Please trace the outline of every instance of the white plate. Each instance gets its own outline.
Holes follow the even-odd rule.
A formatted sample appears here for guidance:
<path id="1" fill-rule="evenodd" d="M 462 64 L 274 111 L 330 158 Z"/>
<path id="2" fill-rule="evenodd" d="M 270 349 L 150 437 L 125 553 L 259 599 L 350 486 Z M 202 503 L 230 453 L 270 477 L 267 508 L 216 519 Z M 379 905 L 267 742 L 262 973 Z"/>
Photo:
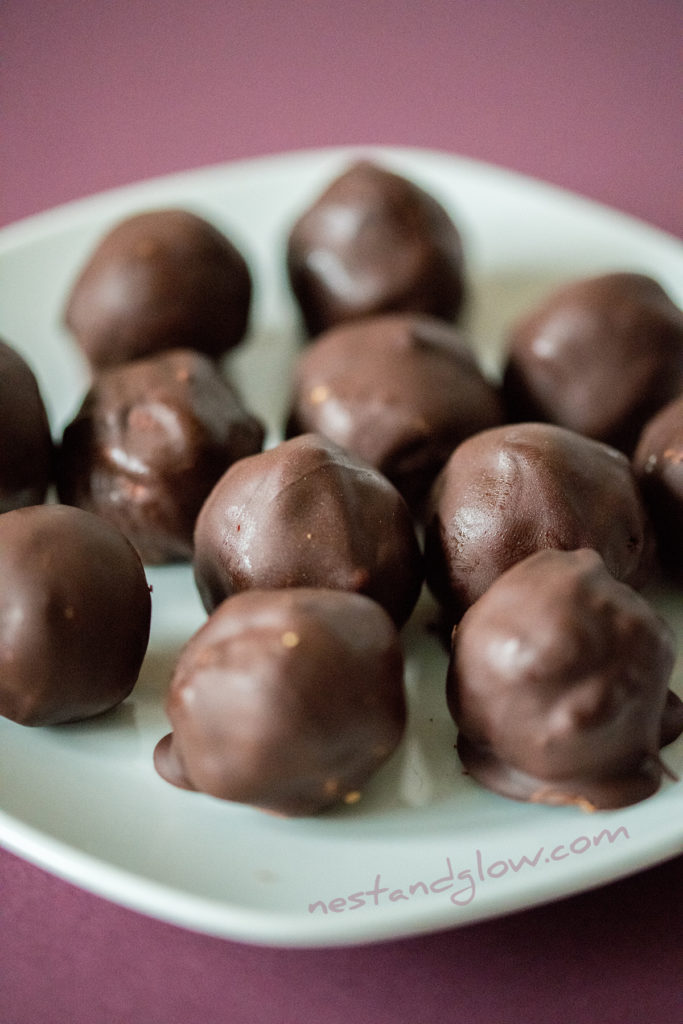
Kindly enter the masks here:
<path id="1" fill-rule="evenodd" d="M 187 567 L 149 570 L 154 605 L 151 644 L 136 690 L 119 710 L 91 723 L 35 731 L 0 720 L 0 841 L 8 848 L 76 884 L 137 910 L 207 933 L 268 944 L 311 946 L 360 942 L 460 925 L 584 890 L 669 858 L 683 849 L 683 782 L 665 781 L 658 795 L 630 809 L 587 815 L 578 810 L 518 804 L 486 792 L 462 775 L 453 749 L 454 731 L 443 702 L 445 656 L 422 629 L 430 607 L 423 601 L 407 631 L 411 728 L 400 750 L 373 781 L 359 804 L 315 819 L 286 821 L 167 786 L 153 771 L 151 750 L 167 729 L 162 700 L 178 648 L 204 619 Z M 59 323 L 66 290 L 91 246 L 107 226 L 134 209 L 173 204 L 196 209 L 227 230 L 251 260 L 257 282 L 252 336 L 231 363 L 252 408 L 267 418 L 275 438 L 286 398 L 286 372 L 296 345 L 297 320 L 283 274 L 283 247 L 288 225 L 318 189 L 354 155 L 351 150 L 326 150 L 222 166 L 153 181 L 74 203 L 0 231 L 0 335 L 25 353 L 39 377 L 57 433 L 76 408 L 84 385 L 83 364 Z M 560 279 L 611 268 L 630 268 L 652 273 L 683 304 L 683 249 L 676 240 L 617 213 L 539 183 L 466 160 L 418 150 L 364 150 L 423 184 L 449 208 L 463 231 L 474 288 L 469 328 L 490 367 L 507 323 Z M 681 633 L 683 599 L 671 593 L 655 599 Z M 665 750 L 665 763 L 683 776 L 683 741 Z M 683 694 L 683 667 L 679 659 L 673 686 Z"/>

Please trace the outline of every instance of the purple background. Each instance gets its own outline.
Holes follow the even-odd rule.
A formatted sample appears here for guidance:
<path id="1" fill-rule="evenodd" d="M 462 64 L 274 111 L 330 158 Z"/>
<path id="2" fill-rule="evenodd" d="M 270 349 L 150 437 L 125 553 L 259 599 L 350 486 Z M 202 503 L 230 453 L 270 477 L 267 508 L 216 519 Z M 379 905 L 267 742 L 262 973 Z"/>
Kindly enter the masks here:
<path id="1" fill-rule="evenodd" d="M 71 199 L 151 176 L 226 160 L 301 148 L 350 143 L 417 145 L 484 159 L 571 188 L 683 236 L 681 7 L 678 2 L 505 2 L 498 0 L 284 2 L 131 2 L 6 0 L 2 6 L 2 146 L 0 150 L 0 224 Z M 288 951 L 245 946 L 190 933 L 111 905 L 0 851 L 0 1018 L 4 1024 L 214 1023 L 283 1024 L 431 1024 L 437 1022 L 549 1021 L 680 1024 L 683 858 L 587 894 L 505 918 L 422 938 L 346 950 Z"/>
<path id="2" fill-rule="evenodd" d="M 5 0 L 2 7 L 3 69 L 0 221 L 5 222 L 81 195 L 150 176 L 234 158 L 333 144 L 379 142 L 440 148 L 497 163 L 587 194 L 683 235 L 681 192 L 683 67 L 680 48 L 683 13 L 679 0 L 545 0 L 436 0 L 302 0 L 245 2 L 102 0 Z"/>

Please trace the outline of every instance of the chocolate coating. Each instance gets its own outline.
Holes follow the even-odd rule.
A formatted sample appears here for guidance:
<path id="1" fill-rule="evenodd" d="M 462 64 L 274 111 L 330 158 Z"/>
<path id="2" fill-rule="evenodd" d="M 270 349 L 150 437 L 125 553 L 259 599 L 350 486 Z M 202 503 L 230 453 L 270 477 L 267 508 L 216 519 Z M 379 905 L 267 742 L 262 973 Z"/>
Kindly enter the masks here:
<path id="1" fill-rule="evenodd" d="M 406 717 L 402 655 L 398 634 L 388 615 L 374 602 L 363 596 L 336 591 L 305 588 L 275 591 L 252 591 L 232 597 L 219 606 L 181 652 L 168 697 L 166 709 L 174 731 L 156 746 L 155 767 L 165 779 L 177 785 L 287 816 L 313 815 L 339 802 L 356 802 L 368 780 L 393 751 L 403 735 Z"/>
<path id="2" fill-rule="evenodd" d="M 0 341 L 0 513 L 43 502 L 53 477 L 53 446 L 47 414 L 35 375 L 23 357 L 7 343 Z"/>
<path id="3" fill-rule="evenodd" d="M 388 314 L 332 328 L 301 352 L 295 370 L 288 434 L 314 430 L 378 468 L 398 488 L 413 511 L 419 507 L 434 479 L 457 444 L 475 432 L 502 423 L 504 409 L 497 389 L 485 379 L 464 339 L 454 327 L 422 314 Z"/>
<path id="4" fill-rule="evenodd" d="M 125 533 L 147 564 L 192 559 L 194 525 L 203 502 L 220 476 L 234 461 L 260 451 L 265 433 L 262 424 L 246 411 L 236 390 L 222 377 L 214 361 L 192 350 L 174 350 L 99 372 L 76 417 L 64 430 L 59 462 L 58 487 L 61 500 L 102 515 Z"/>
<path id="5" fill-rule="evenodd" d="M 551 804 L 575 804 L 585 810 L 617 808 L 640 802 L 660 787 L 663 767 L 659 755 L 665 716 L 681 703 L 667 688 L 674 661 L 674 642 L 669 628 L 638 593 L 614 579 L 597 553 L 589 550 L 566 551 L 540 551 L 507 571 L 465 615 L 454 632 L 447 687 L 449 707 L 459 729 L 458 752 L 469 775 L 496 792 L 514 799 Z"/>
<path id="6" fill-rule="evenodd" d="M 508 357 L 503 384 L 511 418 L 522 420 L 548 420 L 609 443 L 630 454 L 646 421 L 683 388 L 683 314 L 657 282 L 642 274 L 613 273 L 573 282 L 557 291 L 513 329 L 509 340 Z"/>
<path id="7" fill-rule="evenodd" d="M 138 213 L 115 225 L 96 246 L 72 287 L 65 310 L 65 322 L 93 366 L 99 368 L 154 354 L 164 349 L 185 347 L 199 350 L 215 359 L 240 343 L 247 329 L 252 287 L 250 271 L 242 254 L 222 232 L 199 216 L 179 208 Z"/>
<path id="8" fill-rule="evenodd" d="M 21 724 L 33 726 L 52 725 L 85 719 L 115 707 L 128 696 L 136 682 L 148 642 L 152 601 L 141 561 L 132 546 L 120 532 L 100 518 L 82 510 L 66 506 L 47 504 L 9 511 L 0 518 L 0 714 Z"/>
<path id="9" fill-rule="evenodd" d="M 665 572 L 683 579 L 683 394 L 677 399 L 670 403 L 649 421 L 642 433 L 633 458 L 634 468 L 644 496 L 645 502 L 654 525 L 659 547 L 659 560 Z"/>
<path id="10" fill-rule="evenodd" d="M 504 570 L 542 548 L 573 549 L 587 547 L 596 548 L 615 577 L 633 585 L 643 585 L 652 568 L 653 538 L 628 457 L 613 448 L 556 425 L 531 423 L 492 428 L 464 441 L 452 455 L 433 487 L 426 530 L 425 553 L 427 583 L 443 605 L 452 622 L 485 591 Z"/>
<path id="11" fill-rule="evenodd" d="M 338 323 L 363 316 L 393 311 L 425 312 L 452 321 L 460 312 L 465 292 L 462 242 L 456 227 L 444 208 L 428 193 L 404 177 L 367 161 L 358 161 L 336 178 L 294 224 L 288 240 L 287 265 L 290 282 L 310 336 L 317 334 Z"/>
<path id="12" fill-rule="evenodd" d="M 422 581 L 422 560 L 410 512 L 397 490 L 379 472 L 317 435 L 305 434 L 235 464 L 223 475 L 207 499 L 198 518 L 195 533 L 194 573 L 203 603 L 209 611 L 229 595 L 253 588 L 320 587 L 368 594 L 384 607 L 399 626 L 407 620 L 418 598 Z"/>

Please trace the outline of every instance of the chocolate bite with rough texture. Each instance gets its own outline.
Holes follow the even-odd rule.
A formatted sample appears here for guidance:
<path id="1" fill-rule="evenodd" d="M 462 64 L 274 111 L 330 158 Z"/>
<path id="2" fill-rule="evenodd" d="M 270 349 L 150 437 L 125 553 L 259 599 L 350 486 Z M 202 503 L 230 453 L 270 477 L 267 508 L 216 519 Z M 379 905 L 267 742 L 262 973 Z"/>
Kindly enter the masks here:
<path id="1" fill-rule="evenodd" d="M 598 550 L 615 577 L 637 587 L 645 583 L 652 568 L 653 538 L 634 475 L 626 455 L 609 446 L 553 424 L 532 423 L 507 425 L 479 433 L 463 442 L 454 452 L 433 486 L 426 528 L 425 557 L 427 582 L 452 623 L 510 566 L 542 548 L 572 549 L 588 547 Z"/>
<path id="2" fill-rule="evenodd" d="M 460 235 L 447 211 L 430 194 L 406 178 L 364 159 L 355 163 L 333 181 L 293 225 L 288 239 L 287 265 L 290 282 L 309 334 L 314 336 L 335 324 L 365 316 L 394 311 L 410 311 L 427 313 L 453 321 L 461 310 L 465 292 L 463 250 Z"/>
<path id="3" fill-rule="evenodd" d="M 455 447 L 473 433 L 503 422 L 503 408 L 498 389 L 484 377 L 460 332 L 442 321 L 422 314 L 389 314 L 342 325 L 327 332 L 301 352 L 295 369 L 288 434 L 317 431 L 377 468 L 397 487 L 413 510 L 418 509 L 435 477 Z"/>
<path id="4" fill-rule="evenodd" d="M 61 500 L 102 515 L 125 533 L 148 565 L 192 558 L 194 525 L 203 502 L 220 476 L 237 460 L 260 451 L 264 436 L 264 426 L 244 408 L 239 395 L 209 358 L 192 350 L 174 350 L 99 372 L 76 417 L 64 430 L 59 459 L 58 488 Z"/>
<path id="5" fill-rule="evenodd" d="M 318 435 L 304 434 L 235 464 L 223 475 L 207 499 L 198 518 L 195 533 L 194 571 L 199 593 L 208 612 L 229 595 L 255 588 L 319 587 L 367 594 L 384 607 L 399 626 L 407 620 L 418 598 L 423 578 L 422 558 L 411 515 L 402 497 L 389 481 L 377 471 Z"/>
<path id="6" fill-rule="evenodd" d="M 25 359 L 10 345 L 0 340 L 0 513 L 43 502 L 53 477 L 53 446 L 47 413 L 35 375 Z"/>
<path id="7" fill-rule="evenodd" d="M 683 578 L 683 394 L 677 399 L 670 403 L 649 421 L 642 433 L 633 458 L 634 469 L 656 532 L 659 551 L 659 560 L 665 573 Z"/>
<path id="8" fill-rule="evenodd" d="M 671 740 L 683 730 L 682 702 L 667 688 L 675 657 L 672 631 L 636 591 L 613 578 L 596 551 L 579 550 L 573 552 L 541 551 L 510 569 L 469 609 L 454 632 L 447 686 L 449 708 L 459 730 L 457 749 L 467 773 L 488 788 L 512 799 L 558 805 L 576 805 L 585 810 L 618 808 L 642 801 L 659 789 L 664 769 L 658 752 L 664 740 Z"/>
<path id="9" fill-rule="evenodd" d="M 240 343 L 247 329 L 252 290 L 251 274 L 243 255 L 221 231 L 201 217 L 179 208 L 137 213 L 114 226 L 96 246 L 71 289 L 65 311 L 65 322 L 92 365 L 98 369 L 173 348 L 194 348 L 216 359 Z"/>
<path id="10" fill-rule="evenodd" d="M 395 749 L 403 734 L 406 718 L 402 654 L 398 634 L 389 616 L 375 602 L 357 594 L 306 588 L 275 591 L 252 591 L 232 597 L 219 606 L 181 652 L 167 700 L 167 712 L 174 731 L 159 742 L 154 753 L 157 771 L 172 784 L 287 816 L 313 815 L 338 803 L 357 803 L 368 780 Z"/>
<path id="11" fill-rule="evenodd" d="M 135 685 L 148 643 L 152 601 L 141 560 L 125 536 L 99 517 L 79 509 L 60 505 L 47 504 L 10 511 L 0 517 L 0 714 L 25 726 L 55 725 L 89 718 L 115 707 L 128 696 Z"/>
<path id="12" fill-rule="evenodd" d="M 503 384 L 511 419 L 551 421 L 613 445 L 630 454 L 645 423 L 662 406 L 675 397 L 683 387 L 683 313 L 656 281 L 644 275 L 624 272 L 603 275 L 573 282 L 559 289 L 511 331 Z"/>

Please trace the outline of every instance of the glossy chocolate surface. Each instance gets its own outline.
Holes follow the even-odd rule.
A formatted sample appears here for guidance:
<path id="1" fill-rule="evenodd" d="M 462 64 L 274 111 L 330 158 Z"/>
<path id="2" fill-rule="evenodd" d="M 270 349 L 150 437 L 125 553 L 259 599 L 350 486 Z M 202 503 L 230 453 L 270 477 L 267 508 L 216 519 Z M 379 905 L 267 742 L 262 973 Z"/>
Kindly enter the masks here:
<path id="1" fill-rule="evenodd" d="M 388 314 L 332 328 L 303 350 L 295 368 L 289 434 L 317 431 L 376 467 L 394 483 L 412 509 L 418 508 L 435 477 L 457 444 L 473 433 L 503 422 L 503 408 L 499 392 L 483 375 L 462 335 L 453 327 L 424 314 Z"/>
<path id="2" fill-rule="evenodd" d="M 294 224 L 288 240 L 287 265 L 291 285 L 310 335 L 316 335 L 335 324 L 359 317 L 393 311 L 425 312 L 451 321 L 459 315 L 465 292 L 462 243 L 458 231 L 446 210 L 431 195 L 407 179 L 369 161 L 358 161 L 336 178 Z"/>
<path id="3" fill-rule="evenodd" d="M 48 504 L 9 511 L 0 518 L 0 714 L 23 725 L 39 726 L 78 721 L 109 710 L 125 699 L 135 685 L 148 642 L 152 600 L 140 557 L 122 534 L 99 517 L 76 508 Z"/>
<path id="4" fill-rule="evenodd" d="M 336 591 L 300 588 L 274 591 L 251 591 L 232 597 L 219 606 L 181 652 L 167 700 L 167 712 L 174 731 L 155 748 L 156 770 L 171 783 L 287 816 L 315 814 L 337 803 L 357 803 L 367 782 L 397 746 L 403 734 L 406 718 L 402 654 L 398 634 L 388 615 L 368 597 Z"/>
<path id="5" fill-rule="evenodd" d="M 199 515 L 195 532 L 195 577 L 204 605 L 209 611 L 231 594 L 254 588 L 311 587 L 330 588 L 366 594 L 380 603 L 400 626 L 407 620 L 418 598 L 422 581 L 422 560 L 411 516 L 403 498 L 382 474 L 315 434 L 304 434 L 236 463 L 227 471 L 210 494 Z"/>
<path id="6" fill-rule="evenodd" d="M 659 553 L 659 562 L 666 573 L 683 580 L 683 394 L 677 399 L 670 403 L 649 421 L 642 433 L 633 458 L 634 468 L 656 531 Z"/>
<path id="7" fill-rule="evenodd" d="M 203 502 L 222 473 L 237 460 L 260 451 L 265 433 L 262 424 L 245 409 L 237 392 L 208 357 L 192 350 L 174 350 L 98 373 L 80 411 L 64 431 L 59 461 L 58 487 L 61 500 L 104 516 L 124 532 L 148 564 L 191 559 L 195 522 Z"/>
<path id="8" fill-rule="evenodd" d="M 597 549 L 616 578 L 633 585 L 643 585 L 652 569 L 653 537 L 628 457 L 615 449 L 556 425 L 529 422 L 494 428 L 467 439 L 456 449 L 436 481 L 431 495 L 426 530 L 425 555 L 427 581 L 452 622 L 508 568 L 541 548 L 571 549 L 586 547 Z"/>
<path id="9" fill-rule="evenodd" d="M 69 294 L 65 312 L 65 322 L 93 366 L 99 368 L 150 355 L 169 348 L 189 347 L 216 358 L 238 345 L 247 330 L 252 288 L 250 271 L 242 254 L 222 232 L 199 216 L 179 208 L 138 213 L 118 223 L 100 241 L 84 265 Z"/>
<path id="10" fill-rule="evenodd" d="M 541 551 L 508 570 L 466 614 L 454 631 L 447 687 L 449 707 L 459 729 L 458 752 L 468 774 L 495 792 L 514 799 L 551 804 L 575 804 L 585 810 L 622 807 L 645 799 L 660 787 L 663 771 L 659 747 L 683 729 L 680 702 L 667 688 L 675 657 L 673 633 L 637 592 L 614 579 L 597 553 L 586 549 L 571 552 Z"/>
<path id="11" fill-rule="evenodd" d="M 630 454 L 645 423 L 658 409 L 676 396 L 683 387 L 683 314 L 657 282 L 647 276 L 631 273 L 614 273 L 575 281 L 558 290 L 512 330 L 503 384 L 511 417 L 520 420 L 548 420 L 611 444 Z"/>
<path id="12" fill-rule="evenodd" d="M 26 361 L 12 346 L 0 340 L 0 513 L 26 506 L 43 503 L 53 476 L 53 447 L 47 413 L 35 375 Z"/>

